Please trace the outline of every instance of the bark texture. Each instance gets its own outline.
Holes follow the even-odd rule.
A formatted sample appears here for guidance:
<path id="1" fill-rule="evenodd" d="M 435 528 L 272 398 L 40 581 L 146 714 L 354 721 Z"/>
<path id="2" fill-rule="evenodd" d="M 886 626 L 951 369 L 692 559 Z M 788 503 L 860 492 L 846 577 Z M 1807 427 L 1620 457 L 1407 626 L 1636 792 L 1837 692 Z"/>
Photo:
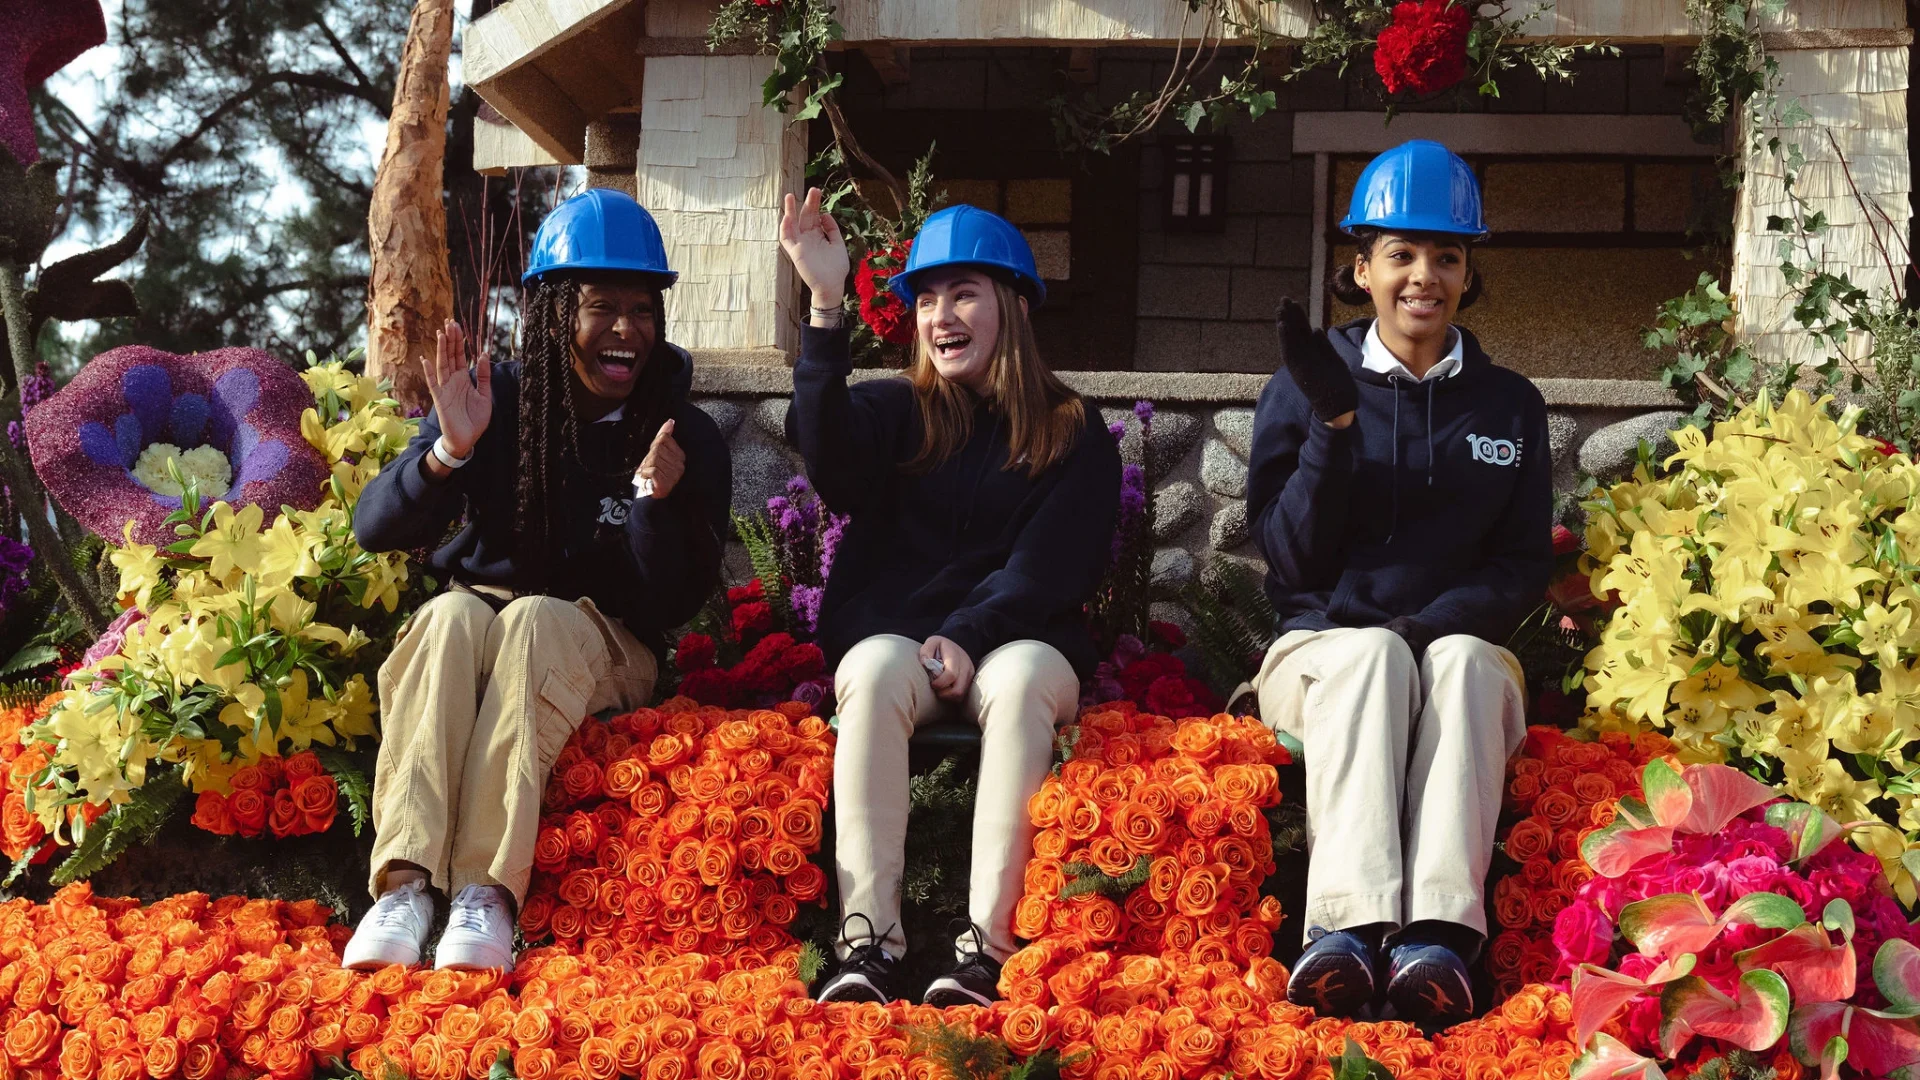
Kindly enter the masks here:
<path id="1" fill-rule="evenodd" d="M 396 398 L 409 407 L 424 408 L 428 405 L 420 362 L 434 347 L 436 330 L 454 314 L 443 191 L 449 97 L 448 66 L 454 20 L 454 0 L 418 0 L 414 8 L 394 96 L 387 140 L 375 182 L 370 213 L 371 264 L 367 371 L 392 381 Z"/>

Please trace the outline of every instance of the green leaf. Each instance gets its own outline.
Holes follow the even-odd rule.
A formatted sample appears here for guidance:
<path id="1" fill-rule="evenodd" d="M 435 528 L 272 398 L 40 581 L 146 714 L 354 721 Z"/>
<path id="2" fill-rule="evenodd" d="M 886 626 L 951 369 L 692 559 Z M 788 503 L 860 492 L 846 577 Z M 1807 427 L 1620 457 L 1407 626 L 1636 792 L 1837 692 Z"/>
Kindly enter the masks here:
<path id="1" fill-rule="evenodd" d="M 512 1057 L 509 1050 L 502 1048 L 498 1052 L 495 1060 L 488 1069 L 488 1080 L 517 1080 Z"/>
<path id="2" fill-rule="evenodd" d="M 13 886 L 16 881 L 25 873 L 32 864 L 34 859 L 50 840 L 43 840 L 42 842 L 29 846 L 18 858 L 14 860 L 8 873 L 4 879 L 0 881 L 0 888 Z"/>
<path id="3" fill-rule="evenodd" d="M 60 658 L 59 649 L 49 645 L 30 645 L 21 648 L 0 667 L 0 678 L 18 675 L 46 665 L 57 662 Z"/>
<path id="4" fill-rule="evenodd" d="M 316 746 L 312 748 L 321 763 L 333 777 L 340 793 L 346 802 L 354 836 L 359 836 L 370 823 L 371 781 L 349 753 L 337 748 Z"/>
<path id="5" fill-rule="evenodd" d="M 1116 876 L 1108 874 L 1093 864 L 1077 862 L 1067 864 L 1064 869 L 1067 880 L 1060 893 L 1060 899 L 1070 899 L 1076 896 L 1097 892 L 1119 901 L 1148 879 L 1152 859 L 1142 854 L 1125 874 Z"/>
<path id="6" fill-rule="evenodd" d="M 50 882 L 59 887 L 91 876 L 112 863 L 128 848 L 137 844 L 150 843 L 187 793 L 179 767 L 149 773 L 145 784 L 134 790 L 129 801 L 112 808 L 89 828 L 75 850 L 53 872 Z"/>
<path id="7" fill-rule="evenodd" d="M 1394 1080 L 1392 1074 L 1382 1063 L 1370 1058 L 1356 1041 L 1349 1037 L 1345 1042 L 1344 1052 L 1341 1056 L 1329 1060 L 1334 1069 L 1335 1080 Z"/>
<path id="8" fill-rule="evenodd" d="M 808 941 L 803 944 L 796 960 L 796 975 L 802 983 L 811 986 L 828 965 L 828 958 L 815 942 Z"/>

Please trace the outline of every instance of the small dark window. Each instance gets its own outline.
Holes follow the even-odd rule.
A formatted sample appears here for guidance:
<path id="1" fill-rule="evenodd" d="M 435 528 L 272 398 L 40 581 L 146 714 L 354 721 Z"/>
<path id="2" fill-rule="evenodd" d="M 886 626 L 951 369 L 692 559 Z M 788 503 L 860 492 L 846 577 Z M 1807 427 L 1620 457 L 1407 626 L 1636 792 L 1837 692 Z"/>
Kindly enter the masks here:
<path id="1" fill-rule="evenodd" d="M 1180 136 L 1170 138 L 1166 145 L 1167 176 L 1165 186 L 1166 232 L 1218 232 L 1224 229 L 1226 221 L 1228 161 L 1231 147 L 1229 138 L 1222 136 Z"/>

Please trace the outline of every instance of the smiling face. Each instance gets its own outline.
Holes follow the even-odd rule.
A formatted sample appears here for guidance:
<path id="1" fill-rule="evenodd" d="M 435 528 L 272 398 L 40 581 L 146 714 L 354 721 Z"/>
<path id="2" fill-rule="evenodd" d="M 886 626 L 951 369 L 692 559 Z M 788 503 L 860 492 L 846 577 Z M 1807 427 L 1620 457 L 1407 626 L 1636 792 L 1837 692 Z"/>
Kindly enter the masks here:
<path id="1" fill-rule="evenodd" d="M 1450 237 L 1402 235 L 1384 232 L 1376 240 L 1369 255 L 1355 257 L 1355 282 L 1371 294 L 1383 337 L 1392 346 L 1394 338 L 1410 343 L 1444 341 L 1471 278 L 1464 241 Z"/>
<path id="2" fill-rule="evenodd" d="M 939 375 L 984 396 L 991 388 L 992 369 L 1002 327 L 1002 315 L 991 276 L 975 268 L 962 266 L 931 269 L 918 278 L 915 308 L 918 348 L 929 357 Z"/>
<path id="3" fill-rule="evenodd" d="M 657 292 L 644 284 L 582 283 L 573 339 L 573 367 L 580 384 L 592 397 L 613 404 L 626 401 L 654 346 L 658 329 Z"/>

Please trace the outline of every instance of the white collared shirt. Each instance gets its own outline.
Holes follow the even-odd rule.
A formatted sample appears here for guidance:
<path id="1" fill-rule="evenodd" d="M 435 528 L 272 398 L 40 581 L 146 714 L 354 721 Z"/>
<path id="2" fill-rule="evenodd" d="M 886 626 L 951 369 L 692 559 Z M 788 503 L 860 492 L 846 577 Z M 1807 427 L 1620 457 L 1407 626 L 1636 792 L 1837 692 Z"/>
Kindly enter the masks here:
<path id="1" fill-rule="evenodd" d="M 1424 378 L 1418 378 L 1385 346 L 1378 333 L 1378 319 L 1370 324 L 1363 345 L 1363 369 L 1416 382 L 1429 381 L 1453 376 L 1461 370 L 1464 364 L 1464 338 L 1457 328 L 1450 328 L 1451 344 L 1448 353 L 1427 372 Z"/>

